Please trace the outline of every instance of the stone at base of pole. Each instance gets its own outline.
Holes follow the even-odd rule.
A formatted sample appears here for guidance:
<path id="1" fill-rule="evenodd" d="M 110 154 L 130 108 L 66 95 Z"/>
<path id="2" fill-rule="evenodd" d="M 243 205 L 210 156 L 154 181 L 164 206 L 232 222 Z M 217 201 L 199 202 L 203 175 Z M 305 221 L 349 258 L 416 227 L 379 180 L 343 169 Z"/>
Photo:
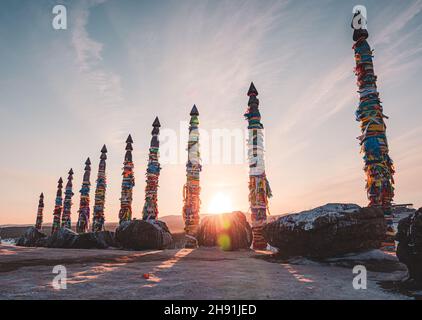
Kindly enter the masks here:
<path id="1" fill-rule="evenodd" d="M 393 215 L 391 211 L 391 208 L 384 208 L 384 213 L 386 224 L 386 233 L 384 241 L 382 242 L 381 249 L 385 251 L 395 252 L 396 248 L 395 241 L 395 232 L 393 224 L 394 223 L 393 219 Z"/>
<path id="2" fill-rule="evenodd" d="M 254 250 L 265 250 L 267 247 L 267 243 L 263 236 L 263 232 L 262 232 L 264 224 L 262 224 L 258 226 L 253 226 L 252 229 L 253 237 L 253 241 L 252 246 Z"/>
<path id="3" fill-rule="evenodd" d="M 197 239 L 191 236 L 186 235 L 186 240 L 185 245 L 184 247 L 188 249 L 194 249 L 198 248 L 198 243 Z"/>
<path id="4" fill-rule="evenodd" d="M 185 248 L 188 248 L 193 249 L 198 248 L 198 241 L 196 237 L 198 226 L 196 225 L 190 225 L 192 226 L 185 227 Z"/>

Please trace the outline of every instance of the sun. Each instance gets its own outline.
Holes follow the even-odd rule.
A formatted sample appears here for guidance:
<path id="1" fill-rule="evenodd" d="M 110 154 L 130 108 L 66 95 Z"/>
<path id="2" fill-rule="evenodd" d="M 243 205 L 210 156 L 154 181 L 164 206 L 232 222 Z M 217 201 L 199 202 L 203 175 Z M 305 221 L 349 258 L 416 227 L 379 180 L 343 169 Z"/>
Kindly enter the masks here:
<path id="1" fill-rule="evenodd" d="M 228 195 L 221 192 L 217 192 L 213 197 L 208 207 L 208 213 L 213 214 L 225 213 L 234 211 L 233 210 L 232 203 L 230 198 Z"/>

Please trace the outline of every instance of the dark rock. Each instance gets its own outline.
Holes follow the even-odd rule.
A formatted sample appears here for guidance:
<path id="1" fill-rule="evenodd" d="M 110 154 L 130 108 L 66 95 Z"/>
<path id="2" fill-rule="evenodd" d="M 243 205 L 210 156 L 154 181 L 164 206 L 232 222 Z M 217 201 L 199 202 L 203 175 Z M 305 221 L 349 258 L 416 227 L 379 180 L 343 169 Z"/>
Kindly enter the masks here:
<path id="1" fill-rule="evenodd" d="M 345 267 L 352 269 L 358 265 L 364 265 L 368 271 L 387 273 L 397 272 L 401 272 L 406 271 L 405 266 L 394 256 L 385 251 L 377 249 L 372 249 L 370 250 L 364 251 L 357 253 L 351 253 L 344 255 L 322 259 L 315 260 L 319 262 L 326 263 L 331 265 Z"/>
<path id="2" fill-rule="evenodd" d="M 398 241 L 397 251 L 396 253 L 399 260 L 401 262 L 407 266 L 409 274 L 409 279 L 414 280 L 422 287 L 422 208 L 399 221 L 398 230 L 396 237 L 396 241 Z"/>
<path id="3" fill-rule="evenodd" d="M 17 246 L 34 247 L 42 246 L 43 239 L 44 240 L 45 240 L 47 236 L 34 227 L 29 227 L 25 232 L 17 241 L 16 244 Z"/>
<path id="4" fill-rule="evenodd" d="M 38 240 L 36 244 L 37 247 L 47 247 L 48 239 L 49 241 L 49 236 L 45 236 L 47 237 L 44 237 Z"/>
<path id="5" fill-rule="evenodd" d="M 114 232 L 106 231 L 101 231 L 99 232 L 93 232 L 83 233 L 78 235 L 75 242 L 73 244 L 72 248 L 83 249 L 105 249 L 109 247 L 117 247 L 118 245 L 115 240 Z"/>
<path id="6" fill-rule="evenodd" d="M 241 212 L 234 212 L 232 213 L 227 213 L 218 215 L 208 216 L 202 219 L 201 223 L 198 230 L 197 237 L 199 246 L 204 246 L 208 247 L 215 246 L 219 246 L 224 250 L 230 251 L 231 250 L 245 249 L 250 248 L 252 241 L 252 230 L 246 219 L 246 216 Z"/>
<path id="7" fill-rule="evenodd" d="M 386 225 L 382 209 L 372 208 L 362 208 L 353 204 L 328 204 L 317 208 L 299 213 L 282 216 L 275 221 L 267 224 L 263 229 L 264 237 L 271 246 L 278 248 L 280 255 L 285 257 L 296 256 L 303 256 L 315 258 L 325 258 L 365 250 L 379 248 L 385 236 L 386 230 Z"/>
<path id="8" fill-rule="evenodd" d="M 74 248 L 74 244 L 76 243 L 78 236 L 78 234 L 71 230 L 66 228 L 61 228 L 55 232 L 49 237 L 47 239 L 45 243 L 46 248 L 47 247 L 54 248 Z"/>
<path id="9" fill-rule="evenodd" d="M 167 226 L 164 222 L 156 220 L 130 220 L 132 221 L 123 222 L 117 227 L 115 233 L 116 239 L 123 248 L 128 249 L 140 250 L 149 249 L 156 249 L 160 250 L 171 246 L 173 241 L 172 236 Z"/>
<path id="10" fill-rule="evenodd" d="M 78 234 L 67 228 L 62 228 L 50 236 L 48 237 L 33 227 L 26 229 L 25 234 L 20 237 L 17 242 L 17 245 L 21 246 L 34 247 L 67 248 L 82 249 L 104 249 L 110 247 L 117 247 L 118 245 L 114 238 L 114 233 L 109 231 L 94 232 Z"/>

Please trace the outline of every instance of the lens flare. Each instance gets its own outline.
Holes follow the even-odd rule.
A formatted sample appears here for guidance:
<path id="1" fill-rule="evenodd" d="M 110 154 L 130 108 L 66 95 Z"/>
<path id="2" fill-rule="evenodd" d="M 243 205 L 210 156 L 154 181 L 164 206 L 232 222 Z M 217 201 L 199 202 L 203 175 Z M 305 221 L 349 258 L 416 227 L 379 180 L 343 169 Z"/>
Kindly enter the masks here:
<path id="1" fill-rule="evenodd" d="M 217 241 L 218 245 L 222 250 L 227 251 L 231 249 L 231 240 L 229 235 L 225 234 L 222 234 L 218 236 Z"/>

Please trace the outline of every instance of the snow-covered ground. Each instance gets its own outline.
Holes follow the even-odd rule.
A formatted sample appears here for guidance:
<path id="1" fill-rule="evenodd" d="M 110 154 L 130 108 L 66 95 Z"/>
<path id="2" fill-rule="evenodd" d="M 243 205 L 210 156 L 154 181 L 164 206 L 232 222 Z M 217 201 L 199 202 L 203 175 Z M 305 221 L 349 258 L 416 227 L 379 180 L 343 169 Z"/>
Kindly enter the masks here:
<path id="1" fill-rule="evenodd" d="M 317 262 L 302 258 L 294 259 L 287 262 L 271 258 L 269 251 L 257 251 L 247 250 L 232 252 L 223 252 L 217 248 L 179 249 L 156 251 L 90 250 L 34 248 L 26 248 L 9 245 L 0 245 L 0 299 L 242 299 L 410 299 L 408 296 L 384 290 L 379 284 L 380 281 L 399 280 L 407 275 L 394 256 L 386 256 L 381 250 L 359 255 L 353 255 L 333 261 Z M 355 263 L 368 264 L 368 280 L 367 289 L 357 290 L 353 288 L 353 279 L 356 275 L 351 272 Z M 57 290 L 52 287 L 53 269 L 57 265 L 64 265 L 67 270 L 67 289 Z M 380 272 L 376 267 L 385 263 L 390 264 L 389 271 Z"/>
<path id="2" fill-rule="evenodd" d="M 0 239 L 0 244 L 9 245 L 14 245 L 16 243 L 16 239 L 10 238 L 8 239 Z"/>
<path id="3" fill-rule="evenodd" d="M 349 204 L 331 203 L 313 209 L 304 211 L 297 213 L 284 216 L 280 217 L 277 221 L 281 224 L 289 228 L 294 229 L 298 227 L 302 228 L 305 230 L 310 230 L 314 228 L 314 223 L 316 219 L 324 216 L 328 218 L 329 220 L 337 218 L 345 213 L 348 213 L 357 211 L 362 208 L 355 204 Z"/>

